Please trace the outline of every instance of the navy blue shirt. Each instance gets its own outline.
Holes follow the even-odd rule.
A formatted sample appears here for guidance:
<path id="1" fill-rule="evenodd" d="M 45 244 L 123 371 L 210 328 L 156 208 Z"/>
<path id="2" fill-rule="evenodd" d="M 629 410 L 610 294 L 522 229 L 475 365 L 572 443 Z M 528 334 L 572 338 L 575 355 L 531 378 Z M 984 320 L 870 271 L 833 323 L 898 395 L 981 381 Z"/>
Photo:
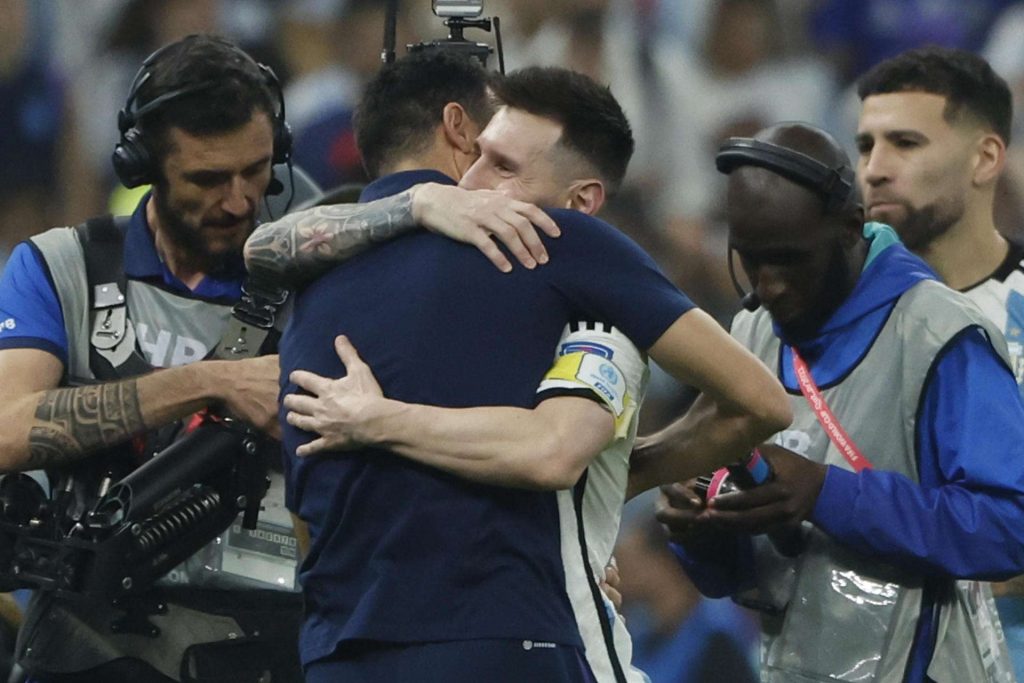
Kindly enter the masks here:
<path id="1" fill-rule="evenodd" d="M 337 378 L 345 373 L 332 345 L 336 334 L 348 335 L 391 399 L 451 407 L 487 405 L 533 406 L 536 387 L 549 366 L 565 323 L 582 318 L 611 322 L 645 350 L 692 305 L 633 242 L 607 224 L 574 211 L 550 211 L 564 233 L 560 239 L 545 241 L 552 261 L 532 272 L 520 267 L 504 275 L 474 248 L 422 231 L 383 244 L 336 268 L 300 294 L 281 343 L 282 393 L 296 390 L 286 379 L 295 368 Z M 329 655 L 340 642 L 351 639 L 403 642 L 504 638 L 554 642 L 580 647 L 577 627 L 565 592 L 555 494 L 496 487 L 470 482 L 374 448 L 298 459 L 294 449 L 312 437 L 283 422 L 289 506 L 309 523 L 313 544 L 300 572 L 309 614 L 300 640 L 304 663 Z M 436 172 L 415 171 L 384 178 L 366 188 L 364 200 L 395 193 L 422 181 L 452 182 Z"/>

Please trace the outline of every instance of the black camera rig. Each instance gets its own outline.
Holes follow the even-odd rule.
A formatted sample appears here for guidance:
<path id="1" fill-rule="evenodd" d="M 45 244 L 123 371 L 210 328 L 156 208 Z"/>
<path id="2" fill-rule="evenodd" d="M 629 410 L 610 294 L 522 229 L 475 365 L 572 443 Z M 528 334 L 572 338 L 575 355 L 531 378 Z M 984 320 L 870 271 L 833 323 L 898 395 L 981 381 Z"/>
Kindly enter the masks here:
<path id="1" fill-rule="evenodd" d="M 243 511 L 243 526 L 254 530 L 261 500 L 268 487 L 267 459 L 261 451 L 259 437 L 242 423 L 207 416 L 200 424 L 115 483 L 107 475 L 98 482 L 96 503 L 83 505 L 82 489 L 95 487 L 95 480 L 82 488 L 84 475 L 97 469 L 73 468 L 60 474 L 49 496 L 35 479 L 25 474 L 7 474 L 0 481 L 0 590 L 31 588 L 48 591 L 72 598 L 83 595 L 114 599 L 141 591 L 223 532 Z"/>
<path id="2" fill-rule="evenodd" d="M 444 51 L 467 56 L 476 59 L 485 67 L 490 56 L 495 51 L 487 44 L 466 39 L 464 32 L 467 28 L 478 29 L 489 32 L 494 29 L 499 65 L 499 72 L 504 73 L 505 69 L 499 17 L 490 18 L 482 17 L 483 9 L 483 0 L 433 0 L 432 7 L 434 14 L 443 19 L 449 33 L 447 38 L 407 45 L 409 53 L 421 51 Z M 382 59 L 386 64 L 395 60 L 395 34 L 397 18 L 397 0 L 389 0 L 385 20 L 384 48 L 382 54 Z"/>

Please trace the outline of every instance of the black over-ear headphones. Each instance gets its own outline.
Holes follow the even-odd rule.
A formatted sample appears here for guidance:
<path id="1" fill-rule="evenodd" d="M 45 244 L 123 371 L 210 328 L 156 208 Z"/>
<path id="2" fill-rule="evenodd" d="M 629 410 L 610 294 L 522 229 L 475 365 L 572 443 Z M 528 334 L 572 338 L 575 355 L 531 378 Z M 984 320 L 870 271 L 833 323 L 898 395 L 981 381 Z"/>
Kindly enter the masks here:
<path id="1" fill-rule="evenodd" d="M 152 76 L 151 67 L 172 44 L 160 48 L 147 57 L 133 79 L 125 105 L 118 113 L 119 142 L 115 146 L 111 159 L 116 175 L 125 187 L 130 188 L 152 183 L 157 175 L 156 163 L 146 145 L 143 130 L 138 126 L 142 117 L 158 109 L 168 101 L 203 90 L 213 89 L 220 85 L 219 81 L 205 81 L 186 86 L 163 93 L 140 107 L 136 106 L 140 89 Z M 270 67 L 258 62 L 238 47 L 224 41 L 223 43 L 243 59 L 255 65 L 262 75 L 267 86 L 277 97 L 278 107 L 273 119 L 273 164 L 290 163 L 292 145 L 292 133 L 285 117 L 285 104 L 282 88 L 276 75 Z M 279 181 L 272 180 L 267 194 L 279 193 L 283 187 Z"/>
<path id="2" fill-rule="evenodd" d="M 831 167 L 807 155 L 773 143 L 747 138 L 734 137 L 727 140 L 720 148 L 715 159 L 717 169 L 727 175 L 740 166 L 756 166 L 767 169 L 811 190 L 820 196 L 825 203 L 825 212 L 831 213 L 843 207 L 850 197 L 854 186 L 854 170 L 849 166 L 844 164 L 837 167 Z"/>
<path id="3" fill-rule="evenodd" d="M 846 205 L 853 192 L 855 176 L 853 169 L 845 164 L 835 167 L 829 166 L 805 154 L 773 143 L 747 138 L 734 137 L 728 139 L 720 148 L 715 159 L 717 169 L 727 175 L 740 166 L 757 166 L 778 174 L 816 193 L 824 201 L 826 213 L 833 213 Z M 761 304 L 756 292 L 745 293 L 735 276 L 733 264 L 732 250 L 730 246 L 728 260 L 729 272 L 734 286 L 741 299 L 741 303 L 746 310 L 755 311 Z"/>

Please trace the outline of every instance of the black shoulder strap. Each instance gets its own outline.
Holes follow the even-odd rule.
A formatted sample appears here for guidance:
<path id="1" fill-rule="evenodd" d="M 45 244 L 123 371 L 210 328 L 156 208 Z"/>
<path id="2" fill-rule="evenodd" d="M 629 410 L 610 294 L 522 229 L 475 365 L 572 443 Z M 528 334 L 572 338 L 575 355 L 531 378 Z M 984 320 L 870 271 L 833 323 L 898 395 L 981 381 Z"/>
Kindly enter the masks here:
<path id="1" fill-rule="evenodd" d="M 221 340 L 214 353 L 214 358 L 225 359 L 236 359 L 276 352 L 280 333 L 278 329 L 282 314 L 286 309 L 285 305 L 289 298 L 289 291 L 270 283 L 262 282 L 248 275 L 241 287 L 241 297 L 232 310 L 232 314 Z"/>
<path id="2" fill-rule="evenodd" d="M 83 250 L 86 270 L 90 315 L 90 367 L 97 380 L 106 381 L 144 374 L 153 368 L 137 350 L 134 329 L 127 317 L 127 280 L 123 265 L 124 237 L 129 218 L 107 216 L 91 219 L 76 227 Z"/>
<path id="3" fill-rule="evenodd" d="M 127 279 L 123 266 L 124 237 L 129 221 L 127 217 L 115 218 L 109 215 L 90 220 L 76 227 L 83 248 L 89 292 L 90 320 L 90 368 L 98 381 L 106 381 L 144 374 L 154 369 L 137 350 L 136 336 L 127 311 Z M 279 322 L 280 310 L 288 298 L 287 290 L 247 278 L 242 287 L 242 297 L 233 309 L 233 314 L 219 344 L 211 356 L 223 359 L 238 359 L 276 351 L 277 332 L 275 328 Z"/>
<path id="4" fill-rule="evenodd" d="M 127 218 L 115 218 L 109 215 L 89 219 L 76 227 L 83 249 L 88 280 L 90 284 L 100 282 L 117 282 L 123 287 L 126 280 L 123 270 L 123 255 L 124 233 L 127 223 Z"/>

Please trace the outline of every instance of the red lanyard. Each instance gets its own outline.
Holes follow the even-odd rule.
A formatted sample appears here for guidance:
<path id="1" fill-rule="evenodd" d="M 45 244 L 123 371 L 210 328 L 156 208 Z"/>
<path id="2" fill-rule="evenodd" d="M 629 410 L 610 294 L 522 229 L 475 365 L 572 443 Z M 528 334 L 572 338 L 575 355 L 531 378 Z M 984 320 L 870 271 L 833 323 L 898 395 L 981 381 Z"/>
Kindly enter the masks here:
<path id="1" fill-rule="evenodd" d="M 801 357 L 795 347 L 791 347 L 793 365 L 801 391 L 829 438 L 852 467 L 856 473 L 874 467 L 849 436 L 839 421 L 832 412 L 815 382 L 806 363 Z"/>

